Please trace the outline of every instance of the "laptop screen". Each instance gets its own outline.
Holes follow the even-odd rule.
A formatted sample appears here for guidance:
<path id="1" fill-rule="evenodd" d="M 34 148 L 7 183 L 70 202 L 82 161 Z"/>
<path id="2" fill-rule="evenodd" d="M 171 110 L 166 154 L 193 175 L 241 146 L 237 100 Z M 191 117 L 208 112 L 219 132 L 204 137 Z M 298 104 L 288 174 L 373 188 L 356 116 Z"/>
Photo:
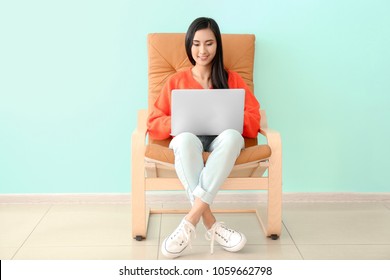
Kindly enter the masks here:
<path id="1" fill-rule="evenodd" d="M 245 94 L 245 89 L 185 89 L 183 90 L 173 90 L 171 98 L 171 135 L 175 136 L 183 132 L 190 132 L 196 135 L 218 135 L 226 129 L 234 129 L 242 133 L 243 129 Z"/>

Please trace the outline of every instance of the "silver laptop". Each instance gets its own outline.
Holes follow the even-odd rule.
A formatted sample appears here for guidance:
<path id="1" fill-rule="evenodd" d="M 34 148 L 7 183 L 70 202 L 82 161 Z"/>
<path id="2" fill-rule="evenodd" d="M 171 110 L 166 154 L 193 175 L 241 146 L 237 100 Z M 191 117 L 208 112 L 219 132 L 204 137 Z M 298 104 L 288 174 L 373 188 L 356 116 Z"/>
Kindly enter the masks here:
<path id="1" fill-rule="evenodd" d="M 183 132 L 190 132 L 196 135 L 218 135 L 226 129 L 234 129 L 242 133 L 243 129 L 244 113 L 245 89 L 203 89 L 199 90 L 189 89 L 184 90 L 172 90 L 171 101 L 171 135 L 175 136 Z"/>

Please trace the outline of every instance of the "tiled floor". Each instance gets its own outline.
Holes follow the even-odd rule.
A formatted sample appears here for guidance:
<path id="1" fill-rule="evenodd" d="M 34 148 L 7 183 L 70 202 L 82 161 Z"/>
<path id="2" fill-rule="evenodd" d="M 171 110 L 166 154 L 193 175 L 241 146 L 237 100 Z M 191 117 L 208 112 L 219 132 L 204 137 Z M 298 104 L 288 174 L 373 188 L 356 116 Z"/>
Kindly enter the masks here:
<path id="1" fill-rule="evenodd" d="M 131 208 L 129 204 L 0 204 L 0 259 L 38 259 L 42 260 L 53 259 L 71 259 L 75 260 L 86 259 L 164 259 L 160 252 L 159 247 L 162 241 L 178 224 L 184 215 L 178 214 L 156 214 L 151 216 L 147 240 L 140 242 L 131 239 Z M 385 202 L 335 203 L 306 203 L 290 202 L 283 205 L 283 230 L 281 238 L 276 241 L 266 238 L 263 234 L 255 214 L 216 214 L 218 219 L 246 234 L 248 242 L 245 248 L 237 253 L 229 253 L 216 245 L 214 254 L 210 255 L 210 245 L 204 238 L 204 230 L 201 224 L 197 227 L 197 238 L 192 241 L 192 251 L 189 247 L 180 259 L 265 259 L 269 260 L 308 259 L 379 259 L 390 260 L 390 203 Z"/>

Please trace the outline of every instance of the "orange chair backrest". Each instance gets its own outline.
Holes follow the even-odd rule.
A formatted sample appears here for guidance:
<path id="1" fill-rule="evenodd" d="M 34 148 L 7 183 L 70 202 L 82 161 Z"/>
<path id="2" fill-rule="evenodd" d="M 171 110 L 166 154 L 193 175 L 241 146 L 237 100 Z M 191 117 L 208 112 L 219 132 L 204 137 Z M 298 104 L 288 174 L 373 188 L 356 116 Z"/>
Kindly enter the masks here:
<path id="1" fill-rule="evenodd" d="M 180 71 L 193 67 L 187 57 L 185 49 L 185 33 L 153 33 L 148 35 L 148 100 L 148 108 L 151 108 L 161 91 L 163 86 L 170 76 Z M 253 92 L 254 88 L 253 81 L 254 55 L 255 49 L 255 35 L 251 34 L 222 34 L 222 38 L 224 58 L 224 63 L 226 68 L 233 71 L 238 72 Z"/>

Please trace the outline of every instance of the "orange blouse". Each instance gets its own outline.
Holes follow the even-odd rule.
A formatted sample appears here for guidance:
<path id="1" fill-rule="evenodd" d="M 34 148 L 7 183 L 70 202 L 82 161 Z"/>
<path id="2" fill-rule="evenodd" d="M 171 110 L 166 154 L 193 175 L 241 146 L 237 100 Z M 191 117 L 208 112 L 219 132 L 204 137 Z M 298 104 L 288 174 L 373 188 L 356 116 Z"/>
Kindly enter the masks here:
<path id="1" fill-rule="evenodd" d="M 148 119 L 147 125 L 149 137 L 156 140 L 162 140 L 171 137 L 171 91 L 174 89 L 202 89 L 202 86 L 194 79 L 190 67 L 190 69 L 178 72 L 171 77 L 164 86 L 161 93 L 155 102 L 153 107 L 150 112 Z M 260 115 L 259 111 L 260 107 L 259 103 L 254 95 L 238 73 L 232 71 L 228 71 L 228 84 L 229 88 L 241 88 L 245 89 L 244 124 L 242 136 L 249 138 L 256 138 L 258 133 L 260 130 Z"/>

